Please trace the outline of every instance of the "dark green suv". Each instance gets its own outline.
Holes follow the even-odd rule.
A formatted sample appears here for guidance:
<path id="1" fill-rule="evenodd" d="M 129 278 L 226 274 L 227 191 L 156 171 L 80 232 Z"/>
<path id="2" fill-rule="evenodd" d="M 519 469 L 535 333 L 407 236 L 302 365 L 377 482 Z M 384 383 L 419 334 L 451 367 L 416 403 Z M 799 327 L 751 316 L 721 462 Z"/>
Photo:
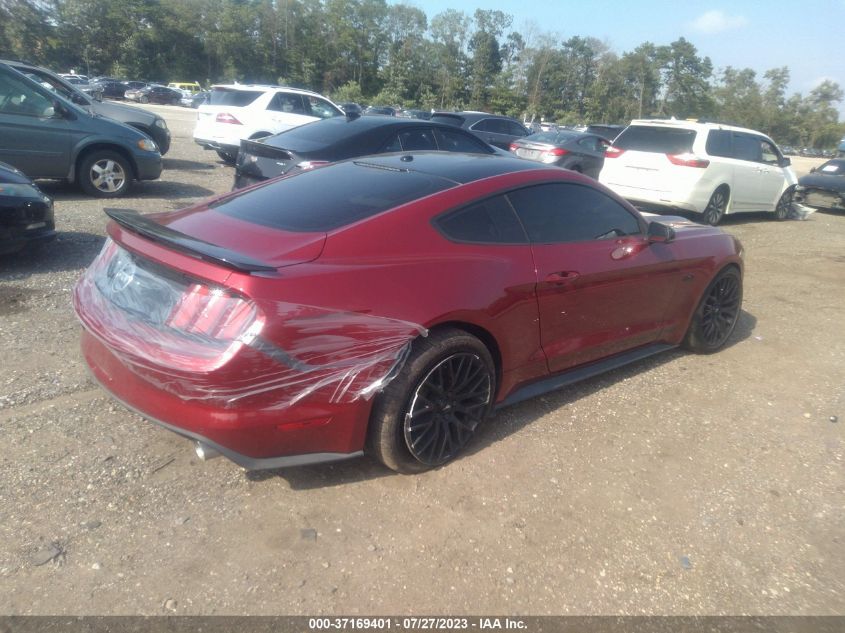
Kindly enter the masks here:
<path id="1" fill-rule="evenodd" d="M 45 88 L 7 65 L 0 63 L 0 160 L 16 167 L 32 179 L 59 179 L 75 182 L 87 193 L 101 197 L 116 197 L 126 193 L 134 180 L 158 179 L 162 169 L 162 159 L 155 142 L 136 129 L 108 118 L 95 115 Z"/>

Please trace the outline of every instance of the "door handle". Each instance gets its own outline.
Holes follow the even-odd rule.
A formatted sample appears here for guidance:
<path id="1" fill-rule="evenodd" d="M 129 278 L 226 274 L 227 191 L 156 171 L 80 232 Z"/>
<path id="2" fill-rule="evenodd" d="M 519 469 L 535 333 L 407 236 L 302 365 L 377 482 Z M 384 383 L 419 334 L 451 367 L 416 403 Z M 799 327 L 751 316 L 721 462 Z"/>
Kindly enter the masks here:
<path id="1" fill-rule="evenodd" d="M 545 281 L 552 284 L 559 285 L 565 284 L 573 281 L 581 275 L 575 271 L 562 271 L 550 273 L 545 277 Z"/>

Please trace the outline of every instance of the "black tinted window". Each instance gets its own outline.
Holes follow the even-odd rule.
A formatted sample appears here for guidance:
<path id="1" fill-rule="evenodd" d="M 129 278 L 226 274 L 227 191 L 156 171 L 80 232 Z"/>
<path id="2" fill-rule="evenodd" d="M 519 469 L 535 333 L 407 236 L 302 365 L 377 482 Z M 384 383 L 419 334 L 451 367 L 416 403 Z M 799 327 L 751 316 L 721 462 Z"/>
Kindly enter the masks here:
<path id="1" fill-rule="evenodd" d="M 429 128 L 417 128 L 400 132 L 399 137 L 403 151 L 426 150 L 436 150 L 437 146 L 434 138 L 433 131 Z"/>
<path id="2" fill-rule="evenodd" d="M 690 130 L 653 126 L 628 126 L 615 140 L 613 145 L 621 149 L 670 154 L 679 154 L 691 152 L 696 133 L 694 130 Z"/>
<path id="3" fill-rule="evenodd" d="M 747 134 L 739 133 L 733 133 L 733 157 L 742 160 L 758 162 L 762 160 L 761 142 L 759 138 Z"/>
<path id="4" fill-rule="evenodd" d="M 720 130 L 711 130 L 708 135 L 706 143 L 706 153 L 712 156 L 727 157 L 732 157 L 731 142 L 731 132 Z"/>
<path id="5" fill-rule="evenodd" d="M 499 120 L 503 124 L 506 131 L 505 133 L 515 136 L 525 136 L 530 133 L 522 126 L 516 122 L 504 120 Z"/>
<path id="6" fill-rule="evenodd" d="M 454 186 L 455 182 L 425 174 L 370 166 L 358 161 L 337 164 L 269 183 L 262 187 L 226 198 L 212 205 L 216 211 L 242 220 L 277 229 L 299 232 L 328 231 L 377 214 L 407 202 Z"/>
<path id="7" fill-rule="evenodd" d="M 434 132 L 439 148 L 445 151 L 493 154 L 493 150 L 487 145 L 468 133 L 464 133 L 447 129 L 435 128 Z"/>
<path id="8" fill-rule="evenodd" d="M 242 90 L 235 90 L 227 88 L 213 88 L 211 92 L 209 104 L 215 106 L 225 106 L 240 107 L 247 106 L 264 93 L 260 91 Z"/>
<path id="9" fill-rule="evenodd" d="M 635 217 L 623 207 L 604 194 L 588 186 L 564 183 L 553 183 L 534 186 L 512 192 L 508 195 L 532 242 L 541 243 L 573 242 L 612 238 L 640 233 L 640 227 Z"/>
<path id="10" fill-rule="evenodd" d="M 511 207 L 503 197 L 499 196 L 450 213 L 437 219 L 436 224 L 447 237 L 459 241 L 483 243 L 523 243 L 527 242 L 525 234 Z"/>
<path id="11" fill-rule="evenodd" d="M 508 128 L 506 124 L 506 121 L 497 119 L 482 119 L 471 126 L 471 129 L 475 131 L 481 131 L 495 133 L 508 134 Z"/>

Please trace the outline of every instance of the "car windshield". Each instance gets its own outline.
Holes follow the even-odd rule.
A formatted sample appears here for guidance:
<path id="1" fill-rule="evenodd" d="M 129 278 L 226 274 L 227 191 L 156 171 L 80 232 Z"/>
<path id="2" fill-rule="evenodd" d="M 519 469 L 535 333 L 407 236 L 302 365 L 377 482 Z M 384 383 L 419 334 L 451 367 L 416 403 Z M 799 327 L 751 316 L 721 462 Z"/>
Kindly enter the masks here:
<path id="1" fill-rule="evenodd" d="M 324 232 L 347 225 L 411 201 L 456 186 L 454 181 L 413 171 L 404 171 L 359 161 L 336 164 L 271 182 L 266 185 L 221 200 L 209 206 L 216 211 L 241 220 L 276 229 L 295 232 Z"/>
<path id="2" fill-rule="evenodd" d="M 826 162 L 819 167 L 817 171 L 824 174 L 833 175 L 841 175 L 845 174 L 845 160 L 835 159 Z"/>
<path id="3" fill-rule="evenodd" d="M 216 87 L 212 89 L 210 99 L 210 105 L 215 106 L 222 106 L 243 107 L 250 104 L 263 94 L 263 91 L 248 90 L 244 90 L 221 87 Z"/>
<path id="4" fill-rule="evenodd" d="M 632 125 L 625 129 L 612 144 L 619 149 L 670 154 L 678 154 L 691 152 L 696 133 L 694 130 L 655 126 L 642 126 Z"/>

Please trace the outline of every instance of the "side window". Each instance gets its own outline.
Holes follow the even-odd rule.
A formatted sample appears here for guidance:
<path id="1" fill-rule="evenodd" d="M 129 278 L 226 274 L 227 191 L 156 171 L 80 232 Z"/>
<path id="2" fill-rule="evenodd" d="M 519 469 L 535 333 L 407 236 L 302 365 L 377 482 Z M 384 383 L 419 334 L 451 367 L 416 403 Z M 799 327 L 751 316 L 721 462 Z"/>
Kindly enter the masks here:
<path id="1" fill-rule="evenodd" d="M 392 136 L 388 142 L 380 151 L 385 153 L 390 152 L 398 152 L 402 151 L 402 147 L 398 136 Z"/>
<path id="2" fill-rule="evenodd" d="M 733 143 L 733 157 L 740 160 L 758 162 L 762 162 L 762 155 L 760 139 L 756 137 L 742 133 L 733 133 L 732 137 Z"/>
<path id="3" fill-rule="evenodd" d="M 445 236 L 453 240 L 465 242 L 508 244 L 523 244 L 527 242 L 525 234 L 510 205 L 503 196 L 497 196 L 459 210 L 450 212 L 435 219 L 435 224 Z"/>
<path id="4" fill-rule="evenodd" d="M 422 150 L 436 150 L 437 148 L 431 128 L 414 128 L 416 129 L 405 130 L 399 133 L 399 139 L 401 143 L 403 151 Z"/>
<path id="5" fill-rule="evenodd" d="M 483 119 L 475 124 L 470 128 L 476 131 L 480 131 L 492 133 L 498 133 L 507 134 L 507 128 L 502 124 L 503 122 L 497 119 Z"/>
<path id="6" fill-rule="evenodd" d="M 565 183 L 554 183 L 533 186 L 511 192 L 508 196 L 525 228 L 531 241 L 537 243 L 562 243 L 609 239 L 629 235 L 640 234 L 640 227 L 635 216 L 608 196 L 588 186 Z"/>
<path id="7" fill-rule="evenodd" d="M 305 96 L 305 99 L 309 106 L 312 115 L 321 119 L 331 118 L 337 116 L 342 116 L 342 113 L 328 102 L 322 99 L 312 96 Z"/>
<path id="8" fill-rule="evenodd" d="M 727 157 L 733 157 L 731 146 L 731 132 L 722 130 L 710 130 L 706 142 L 706 153 L 712 156 Z"/>
<path id="9" fill-rule="evenodd" d="M 506 129 L 505 133 L 510 135 L 517 136 L 524 136 L 528 135 L 528 131 L 522 126 L 515 122 L 504 120 L 500 120 L 500 123 L 502 123 Z"/>
<path id="10" fill-rule="evenodd" d="M 267 107 L 268 110 L 296 114 L 306 114 L 304 104 L 301 95 L 290 93 L 277 92 Z"/>
<path id="11" fill-rule="evenodd" d="M 762 162 L 773 165 L 779 164 L 780 157 L 778 152 L 774 145 L 764 139 L 760 139 Z"/>
<path id="12" fill-rule="evenodd" d="M 434 128 L 434 134 L 440 150 L 456 152 L 483 153 L 493 153 L 489 146 L 483 143 L 475 137 L 467 133 L 463 133 L 448 129 Z"/>
<path id="13" fill-rule="evenodd" d="M 24 81 L 13 76 L 2 73 L 0 77 L 0 113 L 38 117 L 52 117 L 54 113 L 51 100 L 33 88 Z"/>

